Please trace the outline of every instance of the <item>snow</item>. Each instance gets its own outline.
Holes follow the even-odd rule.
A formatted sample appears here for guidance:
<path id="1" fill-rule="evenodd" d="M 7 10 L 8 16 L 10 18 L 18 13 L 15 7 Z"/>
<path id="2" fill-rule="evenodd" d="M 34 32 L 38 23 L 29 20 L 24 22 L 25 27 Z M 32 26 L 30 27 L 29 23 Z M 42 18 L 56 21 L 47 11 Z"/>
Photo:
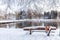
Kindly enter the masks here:
<path id="1" fill-rule="evenodd" d="M 3 10 L 4 11 L 4 10 L 8 12 L 12 12 L 13 11 L 14 12 L 15 11 L 24 9 L 23 10 L 29 9 L 29 8 L 33 10 L 38 10 L 38 12 L 51 11 L 51 10 L 57 10 L 60 11 L 60 0 L 0 0 L 0 10 Z M 8 8 L 10 8 L 8 9 Z M 9 10 L 9 9 L 11 9 Z M 47 7 L 48 6 L 48 7 Z"/>
<path id="2" fill-rule="evenodd" d="M 30 35 L 29 36 L 29 32 L 25 31 L 22 29 L 12 29 L 0 28 L 0 40 L 60 40 L 60 37 L 56 34 L 56 36 L 53 35 L 47 36 L 45 32 L 34 32 Z M 58 30 L 56 30 L 56 32 L 57 34 Z"/>

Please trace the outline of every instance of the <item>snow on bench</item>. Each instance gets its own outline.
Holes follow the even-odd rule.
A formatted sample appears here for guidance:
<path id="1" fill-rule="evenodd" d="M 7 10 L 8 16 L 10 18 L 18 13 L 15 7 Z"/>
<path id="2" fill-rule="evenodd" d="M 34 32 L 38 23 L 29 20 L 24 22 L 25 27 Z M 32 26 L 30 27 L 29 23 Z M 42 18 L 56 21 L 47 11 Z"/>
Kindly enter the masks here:
<path id="1" fill-rule="evenodd" d="M 24 29 L 25 31 L 29 31 L 31 33 L 29 33 L 31 36 L 32 32 L 46 32 L 45 29 L 45 27 L 39 26 L 35 27 L 25 27 Z M 55 33 L 54 32 L 55 29 L 56 31 L 56 27 L 51 27 L 51 32 Z"/>

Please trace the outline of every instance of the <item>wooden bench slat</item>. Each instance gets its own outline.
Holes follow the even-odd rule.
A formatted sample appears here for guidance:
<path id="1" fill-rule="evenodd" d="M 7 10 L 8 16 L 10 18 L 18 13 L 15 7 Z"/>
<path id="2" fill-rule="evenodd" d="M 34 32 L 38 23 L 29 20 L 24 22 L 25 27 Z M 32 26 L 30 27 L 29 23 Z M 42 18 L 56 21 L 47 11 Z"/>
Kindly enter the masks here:
<path id="1" fill-rule="evenodd" d="M 45 30 L 45 28 L 26 28 L 23 30 Z M 51 30 L 56 30 L 56 28 L 51 28 Z"/>

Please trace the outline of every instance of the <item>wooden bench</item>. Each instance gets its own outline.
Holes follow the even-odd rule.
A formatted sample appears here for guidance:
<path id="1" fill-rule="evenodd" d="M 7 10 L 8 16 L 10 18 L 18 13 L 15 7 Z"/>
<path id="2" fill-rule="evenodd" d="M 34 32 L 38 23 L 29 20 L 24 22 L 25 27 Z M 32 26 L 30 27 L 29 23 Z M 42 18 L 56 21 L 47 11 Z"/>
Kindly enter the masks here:
<path id="1" fill-rule="evenodd" d="M 25 27 L 24 29 L 25 31 L 29 31 L 30 33 L 29 32 L 30 36 L 32 34 L 32 30 L 45 30 L 45 27 Z M 55 27 L 51 27 L 51 30 L 56 30 L 56 28 Z"/>

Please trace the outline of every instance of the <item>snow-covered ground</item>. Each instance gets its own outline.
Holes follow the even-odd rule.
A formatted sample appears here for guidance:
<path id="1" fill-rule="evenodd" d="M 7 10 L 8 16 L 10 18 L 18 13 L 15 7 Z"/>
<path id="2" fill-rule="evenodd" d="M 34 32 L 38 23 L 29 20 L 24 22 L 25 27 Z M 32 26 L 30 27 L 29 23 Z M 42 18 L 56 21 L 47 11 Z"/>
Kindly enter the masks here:
<path id="1" fill-rule="evenodd" d="M 28 31 L 24 31 L 23 29 L 7 29 L 3 28 L 1 29 L 0 30 L 0 40 L 60 40 L 60 36 L 58 36 L 59 32 L 59 30 L 56 30 L 55 33 L 49 36 L 47 36 L 45 32 L 33 32 L 32 35 L 31 34 L 30 36 Z"/>

